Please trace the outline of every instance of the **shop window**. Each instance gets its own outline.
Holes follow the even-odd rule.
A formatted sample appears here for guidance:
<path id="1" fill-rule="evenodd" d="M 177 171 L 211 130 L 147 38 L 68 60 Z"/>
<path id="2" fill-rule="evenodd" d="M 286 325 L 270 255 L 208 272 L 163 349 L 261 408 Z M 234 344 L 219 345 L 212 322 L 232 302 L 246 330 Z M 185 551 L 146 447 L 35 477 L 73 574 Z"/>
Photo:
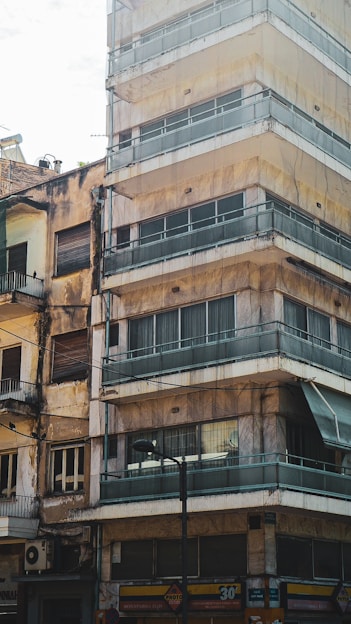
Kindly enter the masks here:
<path id="1" fill-rule="evenodd" d="M 201 577 L 231 577 L 247 575 L 247 544 L 246 535 L 242 534 L 228 535 L 200 537 L 200 573 Z"/>
<path id="2" fill-rule="evenodd" d="M 145 579 L 150 580 L 153 576 L 153 540 L 142 540 L 138 541 L 129 541 L 120 543 L 120 549 L 116 549 L 114 543 L 112 553 L 111 576 L 111 580 L 132 579 Z"/>
<path id="3" fill-rule="evenodd" d="M 56 233 L 56 270 L 55 274 L 58 276 L 81 270 L 90 266 L 90 223 L 88 222 Z"/>
<path id="4" fill-rule="evenodd" d="M 51 481 L 50 488 L 51 492 L 59 493 L 68 492 L 76 492 L 82 490 L 84 486 L 84 445 L 78 445 L 76 446 L 70 445 L 53 447 L 51 451 Z"/>
<path id="5" fill-rule="evenodd" d="M 337 579 L 341 578 L 341 545 L 337 542 L 331 542 L 319 540 L 313 540 L 313 555 L 314 577 L 320 578 Z"/>
<path id="6" fill-rule="evenodd" d="M 156 564 L 156 576 L 161 577 L 181 577 L 182 571 L 181 540 L 173 540 L 158 540 L 156 544 L 157 549 Z M 198 576 L 198 558 L 197 539 L 194 538 L 187 541 L 188 567 L 188 576 L 194 577 Z"/>
<path id="7" fill-rule="evenodd" d="M 87 377 L 89 368 L 88 359 L 88 350 L 87 329 L 60 335 L 54 337 L 53 346 L 54 354 L 53 361 L 52 382 L 55 383 L 72 380 L 79 380 Z"/>
<path id="8" fill-rule="evenodd" d="M 313 578 L 312 561 L 312 541 L 308 539 L 285 536 L 277 536 L 277 572 L 279 576 L 296 577 L 309 579 Z"/>

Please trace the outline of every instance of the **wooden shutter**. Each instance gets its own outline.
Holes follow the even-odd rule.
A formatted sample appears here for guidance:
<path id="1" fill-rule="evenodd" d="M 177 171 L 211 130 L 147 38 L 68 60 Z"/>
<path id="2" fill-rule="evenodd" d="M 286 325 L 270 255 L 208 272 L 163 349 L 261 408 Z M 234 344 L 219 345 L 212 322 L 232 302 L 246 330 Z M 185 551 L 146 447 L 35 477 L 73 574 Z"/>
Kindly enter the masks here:
<path id="1" fill-rule="evenodd" d="M 56 336 L 54 340 L 54 358 L 53 365 L 52 382 L 58 382 L 83 379 L 87 377 L 88 371 L 88 351 L 87 330 L 81 330 Z"/>
<path id="2" fill-rule="evenodd" d="M 8 272 L 15 271 L 24 275 L 26 274 L 27 270 L 27 242 L 7 248 L 8 250 Z"/>
<path id="3" fill-rule="evenodd" d="M 66 230 L 57 233 L 57 266 L 56 275 L 61 275 L 76 271 L 85 268 L 89 268 L 90 264 L 90 223 L 88 222 Z"/>

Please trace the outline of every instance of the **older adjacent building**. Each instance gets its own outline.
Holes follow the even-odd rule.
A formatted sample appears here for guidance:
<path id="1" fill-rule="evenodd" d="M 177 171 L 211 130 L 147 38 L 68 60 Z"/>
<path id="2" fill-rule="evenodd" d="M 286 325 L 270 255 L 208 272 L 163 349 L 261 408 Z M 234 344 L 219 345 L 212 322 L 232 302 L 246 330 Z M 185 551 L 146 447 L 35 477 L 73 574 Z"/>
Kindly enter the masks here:
<path id="1" fill-rule="evenodd" d="M 92 292 L 98 288 L 100 214 L 103 198 L 104 161 L 100 161 L 0 199 L 0 434 L 0 623 L 68 622 L 91 621 L 94 605 L 95 559 L 93 545 L 94 534 L 90 526 L 61 524 L 67 510 L 85 507 L 89 500 L 90 449 L 89 444 L 89 413 L 91 362 L 90 309 Z"/>
<path id="2" fill-rule="evenodd" d="M 294 0 L 153 0 L 116 2 L 109 2 L 108 27 L 109 58 L 107 123 L 110 140 L 107 167 L 101 292 L 93 298 L 92 400 L 90 413 L 91 461 L 90 509 L 76 513 L 77 520 L 98 523 L 99 619 L 111 605 L 125 618 L 138 618 L 139 623 L 179 621 L 182 596 L 177 465 L 159 455 L 141 455 L 133 446 L 138 438 L 153 442 L 158 453 L 188 462 L 188 603 L 190 624 L 272 622 L 333 624 L 351 622 L 351 478 L 350 474 L 351 330 L 350 195 L 351 185 L 350 118 L 350 5 L 348 1 Z"/>

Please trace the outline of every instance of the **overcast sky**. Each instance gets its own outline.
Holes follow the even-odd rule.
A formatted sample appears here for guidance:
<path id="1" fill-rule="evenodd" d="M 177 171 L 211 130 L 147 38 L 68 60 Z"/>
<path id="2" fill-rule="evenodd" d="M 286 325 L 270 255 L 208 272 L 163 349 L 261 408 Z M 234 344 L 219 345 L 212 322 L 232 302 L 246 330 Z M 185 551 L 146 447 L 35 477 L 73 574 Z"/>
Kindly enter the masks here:
<path id="1" fill-rule="evenodd" d="M 106 0 L 0 0 L 0 127 L 0 138 L 21 133 L 23 140 L 21 148 L 27 163 L 38 164 L 38 159 L 50 154 L 63 161 L 62 171 L 68 171 L 78 166 L 79 161 L 92 162 L 105 156 L 107 138 L 90 135 L 105 135 L 106 98 L 104 85 L 107 54 L 106 41 Z"/>

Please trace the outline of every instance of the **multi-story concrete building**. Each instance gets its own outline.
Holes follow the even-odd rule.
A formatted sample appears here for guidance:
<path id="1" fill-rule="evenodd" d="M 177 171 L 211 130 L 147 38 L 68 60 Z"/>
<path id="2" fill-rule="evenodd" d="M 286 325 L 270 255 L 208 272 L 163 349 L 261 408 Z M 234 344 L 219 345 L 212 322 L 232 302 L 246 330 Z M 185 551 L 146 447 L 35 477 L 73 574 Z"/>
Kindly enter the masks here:
<path id="1" fill-rule="evenodd" d="M 91 368 L 90 308 L 92 292 L 98 288 L 99 266 L 100 213 L 103 200 L 104 161 L 100 161 L 0 199 L 0 559 L 0 624 L 34 624 L 48 622 L 91 622 L 95 605 L 95 571 L 94 532 L 91 526 L 62 522 L 66 511 L 88 506 L 90 456 L 89 433 L 89 411 Z"/>
<path id="2" fill-rule="evenodd" d="M 102 291 L 93 300 L 93 361 L 103 365 L 94 367 L 90 424 L 92 440 L 91 509 L 80 514 L 81 521 L 98 521 L 100 538 L 99 563 L 100 610 L 112 606 L 141 623 L 166 622 L 178 615 L 182 600 L 177 465 L 156 455 L 143 455 L 132 446 L 138 438 L 153 442 L 157 451 L 188 462 L 188 604 L 190 624 L 258 621 L 331 624 L 351 621 L 351 495 L 350 448 L 351 367 L 350 90 L 350 2 L 311 0 L 156 0 L 111 2 L 108 17 L 109 70 L 107 123 L 110 140 L 107 162 L 108 199 L 105 210 Z"/>

